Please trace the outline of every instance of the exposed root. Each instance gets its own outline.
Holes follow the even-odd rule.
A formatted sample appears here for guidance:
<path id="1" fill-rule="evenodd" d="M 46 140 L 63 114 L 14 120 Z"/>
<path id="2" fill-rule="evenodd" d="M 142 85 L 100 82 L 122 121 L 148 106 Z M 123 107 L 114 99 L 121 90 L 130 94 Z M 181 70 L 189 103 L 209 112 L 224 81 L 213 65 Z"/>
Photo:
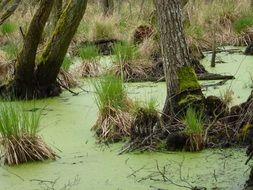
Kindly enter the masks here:
<path id="1" fill-rule="evenodd" d="M 23 163 L 25 163 L 31 161 L 39 161 L 48 160 L 46 159 L 54 160 L 58 157 L 54 151 L 49 147 L 45 144 L 41 138 L 37 136 L 30 136 L 24 135 L 21 137 L 16 137 L 8 138 L 1 139 L 1 143 L 3 151 L 2 150 L 2 155 L 4 163 L 4 164 L 11 165 L 17 165 Z"/>
<path id="2" fill-rule="evenodd" d="M 157 149 L 160 143 L 161 142 L 160 137 L 162 133 L 162 129 L 160 123 L 160 118 L 157 112 L 151 112 L 146 110 L 142 108 L 140 108 L 136 114 L 131 125 L 130 137 L 130 141 L 123 147 L 121 152 L 119 153 L 121 154 L 125 152 L 133 151 L 138 149 L 139 150 L 151 150 L 153 151 Z"/>

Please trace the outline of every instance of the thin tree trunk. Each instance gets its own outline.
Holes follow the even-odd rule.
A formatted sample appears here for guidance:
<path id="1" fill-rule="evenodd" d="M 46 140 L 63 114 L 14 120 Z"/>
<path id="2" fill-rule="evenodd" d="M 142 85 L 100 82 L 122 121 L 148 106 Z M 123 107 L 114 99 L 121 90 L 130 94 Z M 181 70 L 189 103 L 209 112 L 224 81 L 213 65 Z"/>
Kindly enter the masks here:
<path id="1" fill-rule="evenodd" d="M 164 64 L 164 68 L 166 80 L 167 88 L 167 96 L 163 112 L 164 112 L 164 116 L 170 116 L 170 118 L 176 116 L 180 112 L 184 111 L 187 106 L 200 103 L 203 99 L 203 95 L 195 73 L 191 66 L 191 62 L 182 26 L 182 18 L 180 6 L 180 0 L 154 0 L 156 8 L 160 33 L 161 46 Z"/>
<path id="2" fill-rule="evenodd" d="M 86 7 L 87 3 L 87 0 L 71 0 L 59 19 L 56 28 L 53 35 L 46 48 L 41 58 L 41 61 L 38 66 L 36 73 L 36 78 L 40 88 L 50 88 L 51 85 L 56 83 L 56 79 L 63 61 L 67 51 L 70 43 L 74 35 L 85 12 Z"/>
<path id="3" fill-rule="evenodd" d="M 17 66 L 14 81 L 15 85 L 16 86 L 14 87 L 20 89 L 15 93 L 21 93 L 26 94 L 24 93 L 28 93 L 29 89 L 33 88 L 34 76 L 35 62 L 36 52 L 46 23 L 52 9 L 53 4 L 53 0 L 42 0 L 31 22 L 27 33 L 25 36 L 24 42 L 22 50 L 19 54 L 17 60 Z M 23 93 L 25 90 L 27 92 Z"/>

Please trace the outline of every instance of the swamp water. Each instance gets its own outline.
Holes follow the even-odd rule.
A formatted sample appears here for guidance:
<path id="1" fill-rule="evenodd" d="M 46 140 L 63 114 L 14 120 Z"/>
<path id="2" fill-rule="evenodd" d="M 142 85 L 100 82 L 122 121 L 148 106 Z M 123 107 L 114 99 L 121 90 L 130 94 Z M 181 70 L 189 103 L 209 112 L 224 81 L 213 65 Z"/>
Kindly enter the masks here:
<path id="1" fill-rule="evenodd" d="M 107 146 L 97 144 L 92 131 L 89 130 L 96 121 L 97 111 L 92 92 L 88 93 L 83 92 L 78 96 L 73 96 L 65 91 L 60 97 L 51 99 L 36 101 L 35 107 L 42 108 L 46 106 L 43 117 L 41 134 L 46 142 L 55 150 L 61 158 L 53 162 L 35 163 L 31 163 L 13 167 L 8 167 L 4 166 L 0 167 L 0 190 L 62 190 L 66 189 L 81 190 L 136 190 L 161 189 L 177 190 L 185 189 L 191 185 L 217 189 L 236 190 L 242 189 L 245 182 L 249 174 L 248 166 L 243 165 L 246 162 L 245 149 L 236 148 L 221 150 L 205 150 L 199 153 L 174 152 L 154 153 L 147 152 L 143 153 L 130 153 L 121 155 L 117 155 L 122 145 L 121 143 L 114 144 Z M 245 101 L 250 93 L 249 83 L 250 79 L 249 71 L 253 71 L 253 57 L 246 57 L 242 55 L 234 54 L 217 54 L 227 63 L 219 64 L 214 69 L 206 68 L 210 71 L 219 73 L 236 74 L 236 78 L 233 82 L 229 81 L 224 86 L 216 88 L 210 87 L 204 92 L 209 95 L 211 94 L 220 95 L 220 91 L 226 90 L 229 86 L 234 92 L 235 99 L 234 103 L 239 103 Z M 152 98 L 156 98 L 161 109 L 164 102 L 166 89 L 165 83 L 136 83 L 127 85 L 128 90 L 131 97 L 142 100 Z M 157 162 L 161 169 L 165 166 L 168 182 L 162 182 L 162 177 L 157 175 Z M 209 54 L 203 62 L 205 66 L 209 65 Z M 85 82 L 83 88 L 89 90 L 89 85 Z"/>

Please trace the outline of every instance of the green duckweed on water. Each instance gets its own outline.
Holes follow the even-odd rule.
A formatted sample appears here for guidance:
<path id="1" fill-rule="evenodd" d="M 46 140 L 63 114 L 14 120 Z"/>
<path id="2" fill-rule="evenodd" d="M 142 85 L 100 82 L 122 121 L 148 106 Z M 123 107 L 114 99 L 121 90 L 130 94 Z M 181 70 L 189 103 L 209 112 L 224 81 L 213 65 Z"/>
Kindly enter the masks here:
<path id="1" fill-rule="evenodd" d="M 185 189 L 167 182 L 162 182 L 148 179 L 144 180 L 148 175 L 157 171 L 156 161 L 161 167 L 166 165 L 167 177 L 175 183 L 181 185 L 189 186 L 188 183 L 194 186 L 217 187 L 221 189 L 239 189 L 243 187 L 244 183 L 248 176 L 247 168 L 244 164 L 246 158 L 244 149 L 206 150 L 199 153 L 173 152 L 155 153 L 157 152 L 134 153 L 117 155 L 122 145 L 121 143 L 113 144 L 108 146 L 96 144 L 93 132 L 89 130 L 96 121 L 97 111 L 93 97 L 94 93 L 83 93 L 78 96 L 73 96 L 65 91 L 60 97 L 51 99 L 37 101 L 31 103 L 31 107 L 41 108 L 45 107 L 43 113 L 41 134 L 46 142 L 55 149 L 61 158 L 53 162 L 33 163 L 12 167 L 3 166 L 0 168 L 1 190 L 17 190 L 24 189 L 28 190 L 41 189 L 45 189 L 53 186 L 54 189 L 61 189 L 65 184 L 69 184 L 72 189 L 80 190 L 83 189 L 118 189 L 127 190 L 136 189 L 143 190 L 159 188 L 172 189 L 170 190 Z M 158 101 L 161 108 L 165 97 L 165 83 L 136 83 L 134 84 L 128 84 L 127 88 L 131 97 L 140 99 L 148 99 L 154 96 Z M 89 85 L 85 83 L 84 88 L 89 90 Z M 181 171 L 182 179 L 178 178 Z"/>

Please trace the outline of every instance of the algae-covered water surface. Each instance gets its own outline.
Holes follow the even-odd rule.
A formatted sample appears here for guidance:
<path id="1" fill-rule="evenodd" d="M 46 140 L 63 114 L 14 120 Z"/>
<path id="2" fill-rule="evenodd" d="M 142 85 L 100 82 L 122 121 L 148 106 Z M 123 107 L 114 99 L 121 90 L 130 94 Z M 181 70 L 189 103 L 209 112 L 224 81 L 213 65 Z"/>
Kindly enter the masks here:
<path id="1" fill-rule="evenodd" d="M 13 167 L 2 166 L 0 169 L 0 190 L 14 190 L 57 189 L 97 190 L 101 189 L 108 190 L 127 190 L 168 189 L 173 190 L 190 188 L 192 186 L 201 186 L 210 189 L 228 189 L 233 190 L 242 189 L 249 173 L 248 166 L 243 165 L 246 162 L 245 149 L 240 148 L 207 150 L 197 153 L 175 152 L 150 152 L 140 153 L 138 152 L 119 155 L 118 154 L 123 144 L 121 143 L 106 145 L 98 145 L 91 129 L 96 120 L 97 114 L 97 108 L 93 97 L 94 95 L 88 83 L 85 82 L 83 87 L 91 92 L 83 92 L 77 96 L 73 96 L 65 91 L 60 97 L 51 99 L 37 101 L 34 103 L 36 108 L 44 108 L 42 122 L 42 129 L 40 133 L 48 144 L 55 149 L 61 158 L 51 162 L 35 163 L 25 164 Z M 225 73 L 236 74 L 236 79 L 231 83 L 230 81 L 224 86 L 217 88 L 208 88 L 205 94 L 214 94 L 219 95 L 220 91 L 229 87 L 234 90 L 236 99 L 234 103 L 238 103 L 244 101 L 250 93 L 249 82 L 250 78 L 248 72 L 249 70 L 253 70 L 253 58 L 234 54 L 225 55 L 220 54 L 226 63 L 220 64 L 212 71 Z M 137 99 L 144 100 L 154 97 L 156 99 L 161 109 L 166 95 L 166 87 L 165 83 L 136 83 L 126 85 L 130 96 Z M 159 174 L 158 169 L 164 170 L 168 179 L 163 182 L 163 177 Z M 208 64 L 209 56 L 204 61 Z"/>

